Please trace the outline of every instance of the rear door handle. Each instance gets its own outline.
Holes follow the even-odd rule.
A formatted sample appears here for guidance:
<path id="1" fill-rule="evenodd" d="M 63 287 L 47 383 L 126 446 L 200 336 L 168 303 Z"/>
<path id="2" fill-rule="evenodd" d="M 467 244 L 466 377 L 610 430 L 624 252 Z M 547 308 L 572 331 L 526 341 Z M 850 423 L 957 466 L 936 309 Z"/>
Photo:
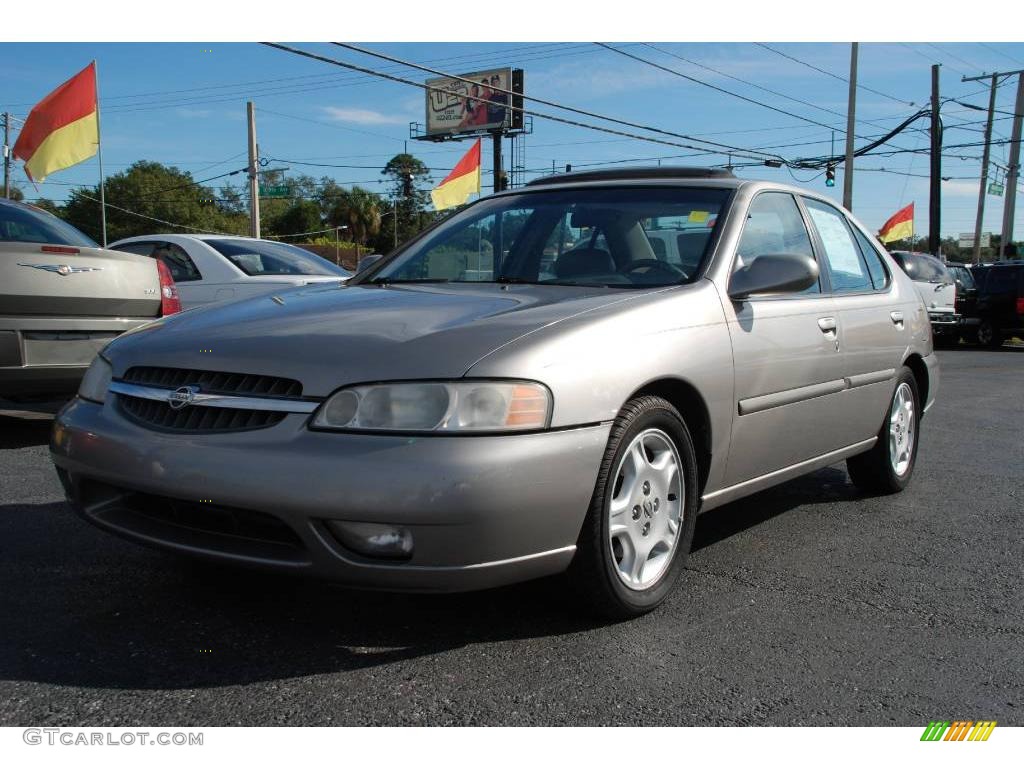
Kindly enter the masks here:
<path id="1" fill-rule="evenodd" d="M 892 311 L 890 315 L 892 322 L 901 330 L 904 326 L 904 314 L 900 311 Z"/>
<path id="2" fill-rule="evenodd" d="M 819 327 L 823 333 L 834 333 L 837 328 L 837 323 L 834 317 L 825 317 L 817 319 Z"/>

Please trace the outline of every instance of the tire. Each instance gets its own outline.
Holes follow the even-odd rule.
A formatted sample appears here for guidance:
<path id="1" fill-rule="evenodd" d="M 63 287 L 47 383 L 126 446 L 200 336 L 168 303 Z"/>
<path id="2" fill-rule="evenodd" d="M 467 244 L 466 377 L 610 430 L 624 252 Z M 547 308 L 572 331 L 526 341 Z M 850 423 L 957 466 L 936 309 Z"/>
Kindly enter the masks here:
<path id="1" fill-rule="evenodd" d="M 568 573 L 570 588 L 585 606 L 603 618 L 624 619 L 635 617 L 651 611 L 666 599 L 683 569 L 691 547 L 698 508 L 697 463 L 690 432 L 678 411 L 666 399 L 643 395 L 626 403 L 616 418 L 600 468 L 591 503 L 577 543 L 577 551 Z M 612 502 L 623 509 L 615 514 L 614 536 L 612 521 Z M 676 473 L 670 473 L 674 461 Z"/>
<path id="2" fill-rule="evenodd" d="M 861 490 L 868 493 L 889 494 L 900 492 L 907 486 L 914 471 L 920 438 L 921 407 L 916 379 L 908 367 L 903 367 L 899 372 L 893 394 L 889 401 L 876 442 L 870 451 L 847 459 L 847 467 L 851 480 Z M 897 400 L 910 403 L 911 413 L 897 407 Z M 897 415 L 898 409 L 903 411 L 902 419 L 897 426 L 893 420 Z"/>
<path id="3" fill-rule="evenodd" d="M 1004 341 L 1002 331 L 991 320 L 982 320 L 976 330 L 976 338 L 979 345 L 993 349 L 1001 347 Z"/>

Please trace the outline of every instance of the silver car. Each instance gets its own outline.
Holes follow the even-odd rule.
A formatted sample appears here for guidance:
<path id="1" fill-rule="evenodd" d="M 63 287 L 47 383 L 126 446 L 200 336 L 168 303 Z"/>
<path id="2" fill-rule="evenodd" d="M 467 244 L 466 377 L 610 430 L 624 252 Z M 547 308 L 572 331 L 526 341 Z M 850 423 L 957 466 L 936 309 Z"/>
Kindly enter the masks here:
<path id="1" fill-rule="evenodd" d="M 183 308 L 188 309 L 213 303 L 236 300 L 279 291 L 292 286 L 343 281 L 352 276 L 350 272 L 308 250 L 287 243 L 236 236 L 201 234 L 155 234 L 122 239 L 110 245 L 110 249 L 143 255 L 161 261 L 168 267 L 177 286 Z"/>
<path id="2" fill-rule="evenodd" d="M 96 353 L 119 334 L 181 308 L 170 272 L 144 257 L 103 249 L 74 227 L 43 210 L 26 204 L 0 199 L 0 397 L 21 399 L 73 394 Z"/>
<path id="3" fill-rule="evenodd" d="M 360 587 L 432 591 L 472 590 L 563 572 L 581 601 L 608 616 L 634 616 L 658 606 L 681 575 L 699 513 L 844 459 L 854 484 L 877 493 L 900 491 L 913 474 L 922 415 L 934 400 L 939 377 L 927 312 L 913 284 L 858 221 L 823 197 L 779 184 L 740 180 L 723 171 L 662 168 L 560 175 L 480 200 L 438 224 L 342 286 L 305 287 L 154 322 L 111 343 L 93 365 L 77 397 L 56 419 L 50 450 L 71 503 L 89 522 L 136 541 L 217 560 L 310 573 Z M 686 259 L 662 260 L 647 233 L 674 230 L 687 237 Z"/>

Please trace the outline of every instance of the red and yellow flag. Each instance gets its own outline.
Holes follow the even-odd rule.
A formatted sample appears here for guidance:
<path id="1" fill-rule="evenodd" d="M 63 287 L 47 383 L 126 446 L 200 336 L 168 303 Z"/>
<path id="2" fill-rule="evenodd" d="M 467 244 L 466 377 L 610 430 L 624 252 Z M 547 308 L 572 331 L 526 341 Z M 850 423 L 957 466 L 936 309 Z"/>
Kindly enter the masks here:
<path id="1" fill-rule="evenodd" d="M 77 164 L 96 154 L 99 142 L 95 61 L 47 96 L 32 109 L 13 148 L 13 155 L 23 160 L 26 173 L 32 181 L 41 182 L 51 173 Z"/>
<path id="2" fill-rule="evenodd" d="M 884 223 L 879 232 L 879 240 L 884 243 L 913 237 L 914 231 L 914 204 L 912 203 L 896 213 Z"/>
<path id="3" fill-rule="evenodd" d="M 481 141 L 479 138 L 438 187 L 431 191 L 431 198 L 435 208 L 438 211 L 464 204 L 472 193 L 480 194 L 481 184 Z"/>

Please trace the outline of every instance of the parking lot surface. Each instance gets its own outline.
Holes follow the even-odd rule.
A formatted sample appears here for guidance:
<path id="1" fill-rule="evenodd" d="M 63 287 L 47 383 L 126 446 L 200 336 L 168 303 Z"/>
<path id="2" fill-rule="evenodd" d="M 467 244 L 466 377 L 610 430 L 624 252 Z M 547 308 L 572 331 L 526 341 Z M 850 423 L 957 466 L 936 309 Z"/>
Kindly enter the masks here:
<path id="1" fill-rule="evenodd" d="M 854 489 L 840 464 L 712 512 L 700 518 L 688 571 L 666 606 L 642 619 L 616 624 L 596 623 L 572 610 L 555 579 L 470 595 L 424 596 L 355 592 L 316 582 L 207 566 L 133 545 L 94 529 L 70 513 L 47 455 L 48 420 L 0 417 L 0 725 L 128 726 L 144 724 L 211 725 L 501 724 L 522 725 L 926 725 L 930 719 L 994 719 L 1004 726 L 1024 723 L 1024 347 L 994 351 L 963 348 L 941 352 L 942 381 L 937 404 L 925 419 L 916 474 L 910 487 L 899 496 L 864 498 Z"/>

